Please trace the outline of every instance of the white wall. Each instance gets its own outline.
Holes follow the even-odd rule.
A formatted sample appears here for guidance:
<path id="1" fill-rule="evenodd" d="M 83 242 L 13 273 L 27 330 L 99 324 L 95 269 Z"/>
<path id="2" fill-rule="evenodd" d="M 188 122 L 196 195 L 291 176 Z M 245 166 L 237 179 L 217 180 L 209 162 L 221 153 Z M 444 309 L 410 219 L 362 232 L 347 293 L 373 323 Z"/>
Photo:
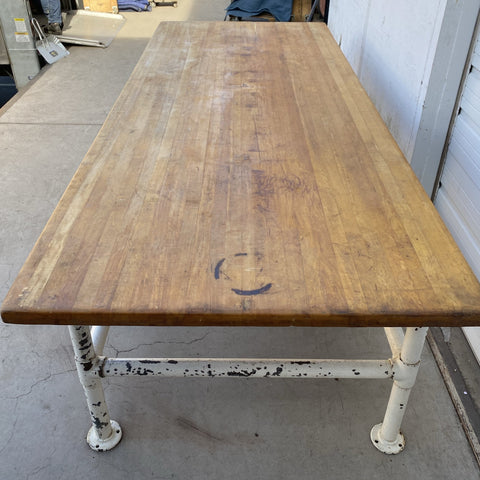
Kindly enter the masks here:
<path id="1" fill-rule="evenodd" d="M 412 157 L 429 80 L 447 0 L 408 0 L 396 1 L 374 0 L 331 0 L 328 25 L 332 33 L 409 162 Z"/>

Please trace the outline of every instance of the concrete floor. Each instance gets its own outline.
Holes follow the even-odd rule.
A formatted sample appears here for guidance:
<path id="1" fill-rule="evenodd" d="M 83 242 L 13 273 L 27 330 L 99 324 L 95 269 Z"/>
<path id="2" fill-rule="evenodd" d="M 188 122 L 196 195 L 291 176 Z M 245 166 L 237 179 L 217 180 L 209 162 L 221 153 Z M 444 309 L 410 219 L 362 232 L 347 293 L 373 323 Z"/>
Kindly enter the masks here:
<path id="1" fill-rule="evenodd" d="M 276 479 L 480 479 L 479 470 L 429 348 L 424 349 L 423 364 L 402 426 L 408 442 L 404 452 L 396 456 L 381 455 L 369 442 L 370 427 L 382 420 L 391 382 L 350 380 L 163 379 L 115 378 L 105 382 L 112 417 L 121 423 L 125 436 L 116 450 L 99 454 L 88 448 L 84 439 L 89 426 L 88 414 L 76 373 L 66 327 L 20 326 L 0 324 L 2 352 L 0 375 L 0 480 L 74 479 Z M 0 213 L 2 232 L 0 243 L 0 300 L 6 292 L 69 181 L 97 133 L 158 22 L 170 19 L 223 20 L 226 0 L 179 0 L 178 8 L 156 8 L 152 13 L 125 13 L 126 23 L 108 50 L 71 46 L 70 56 L 45 69 L 31 84 L 0 111 Z M 375 329 L 341 329 L 115 328 L 111 332 L 105 354 L 130 356 L 360 357 L 369 358 L 388 357 L 388 348 L 382 332 Z"/>

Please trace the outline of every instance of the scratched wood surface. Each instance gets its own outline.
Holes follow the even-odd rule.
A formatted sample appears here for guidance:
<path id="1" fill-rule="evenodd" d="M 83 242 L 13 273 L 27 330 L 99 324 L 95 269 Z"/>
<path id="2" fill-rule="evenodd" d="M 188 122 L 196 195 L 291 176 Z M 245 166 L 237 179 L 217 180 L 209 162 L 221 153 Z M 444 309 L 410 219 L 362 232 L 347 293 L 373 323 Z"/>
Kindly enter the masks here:
<path id="1" fill-rule="evenodd" d="M 1 313 L 6 322 L 21 323 L 144 325 L 308 325 L 317 326 L 480 325 L 480 287 L 388 131 L 325 26 L 319 23 L 268 23 L 222 22 L 218 23 L 162 23 L 158 29 L 7 296 Z"/>

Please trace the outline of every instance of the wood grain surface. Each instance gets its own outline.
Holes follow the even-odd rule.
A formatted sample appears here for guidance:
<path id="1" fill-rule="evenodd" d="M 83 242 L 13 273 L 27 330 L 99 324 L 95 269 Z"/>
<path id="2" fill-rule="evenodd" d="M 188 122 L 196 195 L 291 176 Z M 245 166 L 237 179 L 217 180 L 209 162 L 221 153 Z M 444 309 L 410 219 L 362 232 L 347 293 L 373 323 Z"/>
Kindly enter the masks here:
<path id="1" fill-rule="evenodd" d="M 251 23 L 247 22 L 161 23 L 7 296 L 1 315 L 6 322 L 24 323 L 140 325 L 274 325 L 349 326 L 480 325 L 480 286 L 325 25 L 318 23 Z"/>
<path id="2" fill-rule="evenodd" d="M 83 0 L 83 6 L 85 10 L 96 12 L 118 13 L 118 7 L 117 0 Z"/>

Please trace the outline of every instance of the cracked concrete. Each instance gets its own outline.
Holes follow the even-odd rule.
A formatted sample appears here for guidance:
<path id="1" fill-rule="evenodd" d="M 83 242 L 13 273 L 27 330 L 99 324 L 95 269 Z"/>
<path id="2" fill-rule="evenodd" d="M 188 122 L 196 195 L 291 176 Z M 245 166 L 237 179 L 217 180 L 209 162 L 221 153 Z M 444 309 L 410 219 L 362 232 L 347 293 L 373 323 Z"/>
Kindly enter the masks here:
<path id="1" fill-rule="evenodd" d="M 204 339 L 213 332 L 208 331 L 202 335 L 202 336 L 188 340 L 176 340 L 166 341 L 160 340 L 148 343 L 138 344 L 131 348 L 125 349 L 116 348 L 112 341 L 107 342 L 104 350 L 106 354 L 108 353 L 112 355 L 109 350 L 113 351 L 114 356 L 119 357 L 126 353 L 130 353 L 135 352 L 138 356 L 145 347 L 153 347 L 157 345 L 191 345 L 204 340 Z"/>
<path id="2" fill-rule="evenodd" d="M 7 360 L 21 381 L 8 381 L 7 391 L 0 393 L 3 408 L 0 414 L 2 429 L 0 478 L 25 478 L 50 479 L 79 478 L 88 474 L 90 478 L 163 478 L 222 479 L 226 478 L 313 479 L 323 472 L 326 478 L 357 479 L 359 470 L 371 479 L 395 478 L 450 479 L 454 471 L 463 478 L 478 478 L 478 470 L 430 353 L 425 351 L 418 387 L 413 393 L 404 424 L 407 441 L 406 451 L 395 458 L 382 455 L 370 445 L 368 434 L 372 425 L 382 418 L 390 382 L 345 380 L 305 381 L 288 380 L 105 378 L 105 390 L 112 417 L 121 423 L 125 437 L 115 450 L 104 454 L 91 451 L 84 440 L 89 424 L 88 412 L 72 361 L 72 354 L 65 327 L 30 327 L 2 326 L 13 331 L 11 351 L 19 351 L 21 360 Z M 354 337 L 345 329 L 240 329 L 136 328 L 118 327 L 111 330 L 108 342 L 112 350 L 131 350 L 142 356 L 227 356 L 241 354 L 248 356 L 277 356 L 281 351 L 287 356 L 363 356 L 388 355 L 382 332 L 362 328 Z M 60 335 L 51 335 L 54 328 Z"/>
<path id="3" fill-rule="evenodd" d="M 372 448 L 369 438 L 371 426 L 382 419 L 391 383 L 369 380 L 206 379 L 110 378 L 104 380 L 111 416 L 121 424 L 125 435 L 117 449 L 106 453 L 92 452 L 84 441 L 90 421 L 82 389 L 77 377 L 67 328 L 50 326 L 16 326 L 0 324 L 1 359 L 0 364 L 0 480 L 119 479 L 218 479 L 307 480 L 319 479 L 470 479 L 480 478 L 479 470 L 429 350 L 425 350 L 416 388 L 413 392 L 403 427 L 407 440 L 405 452 L 391 458 Z M 126 24 L 108 50 L 70 47 L 71 55 L 43 71 L 30 87 L 0 111 L 0 214 L 2 229 L 0 240 L 0 300 L 3 297 L 117 97 L 156 25 L 163 19 L 222 20 L 227 0 L 179 0 L 178 8 L 158 8 L 150 13 L 128 13 Z M 111 328 L 105 354 L 153 357 L 266 357 L 375 358 L 389 353 L 382 331 L 361 328 L 353 333 L 347 329 L 131 328 Z"/>
<path id="4" fill-rule="evenodd" d="M 25 392 L 12 397 L 4 396 L 4 399 L 15 400 L 17 401 L 23 397 L 29 396 L 36 387 L 41 384 L 49 381 L 53 377 L 60 375 L 68 374 L 76 371 L 76 367 L 68 370 L 56 373 L 48 373 L 45 377 L 35 381 L 35 382 L 26 388 L 29 389 Z"/>

